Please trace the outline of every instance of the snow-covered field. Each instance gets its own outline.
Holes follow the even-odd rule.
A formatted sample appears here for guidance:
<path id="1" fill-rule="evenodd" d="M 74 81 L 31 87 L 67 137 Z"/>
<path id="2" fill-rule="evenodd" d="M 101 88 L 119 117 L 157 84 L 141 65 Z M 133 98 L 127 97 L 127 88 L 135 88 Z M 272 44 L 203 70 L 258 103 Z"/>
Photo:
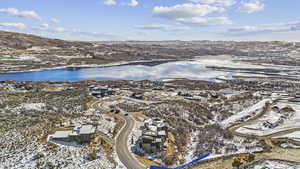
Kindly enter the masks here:
<path id="1" fill-rule="evenodd" d="M 292 140 L 300 142 L 300 131 L 297 131 L 287 134 L 275 137 L 273 138 L 285 138 L 292 139 Z"/>
<path id="2" fill-rule="evenodd" d="M 300 105 L 296 104 L 288 103 L 279 103 L 276 105 L 280 108 L 282 108 L 288 106 L 292 107 L 295 111 L 293 115 L 285 120 L 283 123 L 278 126 L 273 128 L 269 128 L 264 126 L 263 123 L 267 121 L 271 123 L 276 121 L 280 118 L 281 114 L 277 113 L 278 112 L 271 111 L 266 114 L 261 118 L 258 120 L 253 124 L 244 126 L 236 130 L 237 132 L 246 134 L 250 134 L 260 136 L 268 135 L 287 130 L 291 129 L 300 128 Z M 288 135 L 287 137 L 295 136 L 295 134 L 291 134 L 293 135 Z M 300 133 L 296 133 L 296 134 L 299 138 L 298 134 Z"/>
<path id="3" fill-rule="evenodd" d="M 72 120 L 72 123 L 79 125 L 86 123 L 93 123 L 97 125 L 97 131 L 99 131 L 103 133 L 107 136 L 111 138 L 113 137 L 113 132 L 115 127 L 117 123 L 116 120 L 108 115 L 104 114 L 97 114 L 97 110 L 91 108 L 87 110 L 86 110 L 84 116 L 82 116 L 78 118 Z M 93 119 L 96 121 L 91 121 L 88 116 L 90 115 L 94 115 L 95 113 L 97 116 L 97 118 Z M 65 126 L 69 126 L 71 124 L 67 123 L 64 123 Z"/>
<path id="4" fill-rule="evenodd" d="M 252 106 L 236 114 L 225 120 L 221 122 L 221 124 L 224 128 L 228 127 L 232 124 L 233 124 L 238 121 L 245 117 L 250 115 L 251 116 L 258 114 L 262 109 L 265 105 L 266 103 L 272 101 L 269 99 L 265 99 Z"/>
<path id="5" fill-rule="evenodd" d="M 225 147 L 221 149 L 221 154 L 212 153 L 207 159 L 210 159 L 219 157 L 226 156 L 243 153 L 252 153 L 261 151 L 264 149 L 261 147 L 259 147 L 259 141 L 255 140 L 252 141 L 248 143 L 246 143 L 244 138 L 236 136 L 232 139 L 234 140 L 227 140 L 224 142 L 228 145 L 232 144 L 236 146 L 237 147 L 237 151 L 227 152 Z"/>
<path id="6" fill-rule="evenodd" d="M 282 148 L 293 148 L 300 149 L 300 145 L 295 145 L 291 143 L 284 143 L 280 145 Z"/>
<path id="7" fill-rule="evenodd" d="M 113 136 L 113 131 L 116 125 L 116 123 L 115 119 L 110 117 L 106 115 L 103 115 L 103 117 L 98 123 L 97 129 L 108 136 L 112 138 Z"/>
<path id="8" fill-rule="evenodd" d="M 121 168 L 117 166 L 116 168 L 107 158 L 105 153 L 99 153 L 99 159 L 89 162 L 81 166 L 82 169 L 122 169 L 122 166 Z M 72 169 L 71 167 L 70 169 Z M 125 169 L 124 167 L 123 169 Z"/>
<path id="9" fill-rule="evenodd" d="M 262 145 L 261 147 L 259 141 L 255 140 L 252 140 L 250 141 L 244 138 L 236 136 L 234 136 L 232 140 L 224 140 L 224 142 L 225 146 L 221 147 L 219 150 L 220 153 L 211 152 L 210 156 L 207 158 L 210 159 L 225 156 L 236 154 L 245 153 L 251 153 L 261 151 L 263 150 Z M 192 136 L 190 142 L 189 146 L 187 148 L 187 154 L 185 158 L 186 161 L 188 162 L 193 160 L 199 156 L 194 156 L 196 155 L 195 151 L 197 146 L 199 135 L 200 134 L 195 132 Z M 231 145 L 237 146 L 236 147 L 236 149 L 232 150 L 233 151 L 227 149 L 231 147 Z"/>
<path id="10" fill-rule="evenodd" d="M 274 161 L 268 160 L 260 164 L 256 165 L 253 169 L 298 169 L 300 168 L 300 164 L 293 164 L 285 162 L 278 161 Z"/>
<path id="11" fill-rule="evenodd" d="M 4 58 L 3 61 L 5 60 L 7 61 L 22 60 L 32 61 L 36 62 L 40 62 L 42 60 L 36 57 L 37 56 L 27 55 L 19 55 L 18 57 L 14 57 L 7 55 L 5 56 L 8 56 Z"/>
<path id="12" fill-rule="evenodd" d="M 41 111 L 45 109 L 46 108 L 46 104 L 44 103 L 25 103 L 20 106 L 27 110 L 36 110 Z"/>
<path id="13" fill-rule="evenodd" d="M 185 158 L 186 161 L 192 161 L 195 157 L 194 158 L 196 147 L 197 149 L 197 145 L 198 139 L 197 139 L 199 136 L 199 132 L 193 132 L 190 140 L 190 144 L 188 144 L 187 149 L 187 154 Z"/>
<path id="14" fill-rule="evenodd" d="M 0 169 L 18 169 L 47 168 L 52 168 L 50 167 L 58 168 L 71 169 L 80 168 L 84 168 L 85 164 L 90 163 L 86 158 L 87 156 L 87 151 L 86 147 L 79 147 L 60 145 L 56 147 L 50 147 L 45 144 L 42 144 L 38 142 L 27 142 L 24 137 L 17 132 L 9 132 L 3 135 L 6 139 L 5 140 L 0 138 L 0 143 L 1 147 L 0 152 Z M 112 168 L 113 164 L 112 164 L 106 159 L 106 154 L 100 146 L 96 151 L 98 156 L 103 167 Z M 15 141 L 12 141 L 17 139 L 20 140 L 25 144 L 21 145 Z M 7 138 L 11 138 L 11 140 L 7 140 Z"/>

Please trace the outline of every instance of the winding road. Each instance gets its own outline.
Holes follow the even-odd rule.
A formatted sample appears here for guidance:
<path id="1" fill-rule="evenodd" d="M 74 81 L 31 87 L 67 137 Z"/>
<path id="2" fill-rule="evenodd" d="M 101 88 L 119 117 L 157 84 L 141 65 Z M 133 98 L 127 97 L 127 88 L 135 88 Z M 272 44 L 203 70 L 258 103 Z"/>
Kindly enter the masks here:
<path id="1" fill-rule="evenodd" d="M 281 132 L 266 136 L 260 136 L 262 137 L 252 135 L 244 134 L 236 132 L 236 129 L 245 125 L 251 123 L 266 113 L 267 112 L 263 112 L 258 114 L 250 120 L 242 123 L 234 125 L 227 129 L 234 135 L 239 136 L 245 138 L 251 138 L 260 140 L 264 141 L 267 147 L 264 147 L 264 151 L 259 153 L 255 153 L 258 160 L 259 159 L 276 159 L 283 160 L 291 162 L 299 162 L 298 156 L 300 155 L 300 151 L 297 149 L 285 149 L 273 144 L 272 140 L 272 136 L 276 135 L 280 135 L 286 133 L 288 133 L 299 130 L 298 128 Z M 126 116 L 124 111 L 122 109 L 120 114 L 118 114 L 125 122 L 124 126 L 120 130 L 114 140 L 116 152 L 120 160 L 124 166 L 128 169 L 146 169 L 146 167 L 141 164 L 133 155 L 130 151 L 128 145 L 128 140 L 131 133 L 135 125 L 135 120 L 129 115 Z M 221 168 L 228 169 L 233 167 L 231 165 L 232 161 L 232 157 L 225 157 L 223 158 L 218 158 L 210 162 L 200 165 L 196 165 L 192 168 L 210 169 Z M 102 108 L 109 110 L 109 105 L 111 105 L 111 100 L 102 100 L 94 103 L 91 107 L 98 108 Z M 123 100 L 128 98 L 119 98 Z M 270 111 L 269 107 L 266 111 Z"/>
<path id="2" fill-rule="evenodd" d="M 135 124 L 135 121 L 129 116 L 125 116 L 119 115 L 125 120 L 125 124 L 121 130 L 118 134 L 116 138 L 116 150 L 119 158 L 124 165 L 129 169 L 146 169 L 146 167 L 145 167 L 139 163 L 140 162 L 136 160 L 129 151 L 127 143 L 128 143 L 129 136 Z"/>
<path id="3" fill-rule="evenodd" d="M 135 121 L 134 120 L 130 115 L 126 116 L 124 114 L 126 113 L 123 111 L 122 110 L 120 114 L 118 114 L 123 120 L 124 118 L 125 123 L 124 125 L 117 135 L 115 139 L 115 148 L 118 156 L 123 165 L 126 166 L 127 169 L 146 169 L 146 167 L 144 166 L 130 153 L 129 148 L 127 143 L 128 143 L 129 136 L 133 129 L 135 125 Z M 96 102 L 90 107 L 96 108 L 101 106 L 103 109 L 103 107 L 108 109 L 109 110 L 110 109 L 104 105 L 106 104 L 103 104 L 103 100 Z"/>

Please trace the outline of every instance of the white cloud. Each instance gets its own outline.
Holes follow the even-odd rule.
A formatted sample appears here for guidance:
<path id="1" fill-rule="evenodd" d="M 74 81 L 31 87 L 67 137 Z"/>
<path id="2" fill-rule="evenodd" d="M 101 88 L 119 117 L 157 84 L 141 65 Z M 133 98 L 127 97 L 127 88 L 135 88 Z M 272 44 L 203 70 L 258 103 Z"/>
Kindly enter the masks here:
<path id="1" fill-rule="evenodd" d="M 22 23 L 0 23 L 0 27 L 9 28 L 13 28 L 22 30 L 27 28 L 27 25 L 26 25 Z"/>
<path id="2" fill-rule="evenodd" d="M 104 0 L 103 3 L 103 4 L 108 6 L 117 5 L 117 2 L 114 0 Z"/>
<path id="3" fill-rule="evenodd" d="M 160 24 L 148 24 L 150 25 L 146 25 L 136 26 L 136 28 L 137 28 L 145 30 L 155 30 L 170 31 L 179 31 L 188 30 L 191 28 L 187 26 L 176 26 L 172 25 Z"/>
<path id="4" fill-rule="evenodd" d="M 0 13 L 2 13 L 12 16 L 27 18 L 29 18 L 37 20 L 41 20 L 41 17 L 34 11 L 22 11 L 15 8 L 2 8 L 1 10 L 0 8 Z"/>
<path id="5" fill-rule="evenodd" d="M 68 30 L 62 27 L 57 27 L 59 28 L 54 28 L 53 31 L 56 32 L 61 33 L 68 32 Z"/>
<path id="6" fill-rule="evenodd" d="M 53 23 L 61 23 L 61 20 L 57 18 L 51 18 L 50 22 L 51 21 Z"/>
<path id="7" fill-rule="evenodd" d="M 197 26 L 210 26 L 227 25 L 232 24 L 232 21 L 227 17 L 193 17 L 191 18 L 181 18 L 177 19 L 177 22 L 179 22 L 183 24 L 185 24 Z"/>
<path id="8" fill-rule="evenodd" d="M 134 7 L 138 5 L 139 4 L 138 0 L 131 0 L 128 2 L 123 2 L 122 5 Z"/>
<path id="9" fill-rule="evenodd" d="M 298 23 L 292 26 L 291 29 L 293 31 L 300 31 L 300 22 L 298 22 Z"/>
<path id="10" fill-rule="evenodd" d="M 225 7 L 231 6 L 237 3 L 236 2 L 235 0 L 189 0 L 192 2 L 196 3 L 209 4 L 220 5 L 227 6 Z"/>
<path id="11" fill-rule="evenodd" d="M 186 4 L 181 4 L 169 7 L 160 6 L 154 7 L 153 11 L 153 15 L 159 17 L 175 21 L 179 23 L 197 26 L 207 26 L 224 25 L 231 24 L 232 22 L 229 18 L 225 17 L 206 17 L 206 15 L 216 12 L 221 13 L 225 11 L 226 10 L 222 7 L 212 6 L 213 5 L 197 4 L 188 3 Z"/>
<path id="12" fill-rule="evenodd" d="M 119 3 L 121 4 L 121 5 L 134 7 L 138 5 L 139 3 L 139 1 L 137 0 L 128 0 L 128 2 Z M 115 0 L 103 0 L 103 4 L 109 6 L 119 5 L 118 4 L 116 0 Z"/>
<path id="13" fill-rule="evenodd" d="M 259 0 L 254 0 L 256 1 L 246 2 L 242 2 L 240 7 L 238 8 L 238 12 L 247 13 L 251 13 L 258 12 L 264 10 L 265 5 Z"/>
<path id="14" fill-rule="evenodd" d="M 197 4 L 188 3 L 186 4 L 179 4 L 174 6 L 168 7 L 162 6 L 158 6 L 154 7 L 153 11 L 153 15 L 156 16 L 169 19 L 173 19 L 184 18 L 197 17 L 201 17 L 214 12 L 224 12 L 225 10 L 224 8 L 207 5 Z"/>
<path id="15" fill-rule="evenodd" d="M 49 28 L 49 24 L 43 23 L 45 24 L 41 24 L 40 27 L 43 29 L 48 29 Z"/>
<path id="16" fill-rule="evenodd" d="M 129 5 L 127 6 L 132 6 L 133 7 L 138 5 L 138 1 L 136 0 L 131 0 L 131 2 L 127 4 Z"/>

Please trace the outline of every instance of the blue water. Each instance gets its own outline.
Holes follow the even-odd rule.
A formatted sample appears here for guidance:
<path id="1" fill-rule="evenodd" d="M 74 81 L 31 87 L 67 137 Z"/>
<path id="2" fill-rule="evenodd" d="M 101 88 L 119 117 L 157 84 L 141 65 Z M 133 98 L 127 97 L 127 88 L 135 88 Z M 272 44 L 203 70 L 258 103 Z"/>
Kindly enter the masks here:
<path id="1" fill-rule="evenodd" d="M 158 65 L 154 66 L 136 65 L 128 65 L 107 67 L 89 68 L 83 68 L 74 70 L 66 69 L 46 70 L 42 71 L 21 73 L 16 73 L 0 74 L 0 80 L 32 81 L 69 81 L 92 80 L 158 80 L 166 78 L 186 78 L 196 80 L 210 80 L 214 79 L 219 76 L 227 75 L 231 74 L 228 72 L 216 71 L 206 68 L 204 64 L 198 61 L 180 61 L 176 62 L 171 62 Z"/>

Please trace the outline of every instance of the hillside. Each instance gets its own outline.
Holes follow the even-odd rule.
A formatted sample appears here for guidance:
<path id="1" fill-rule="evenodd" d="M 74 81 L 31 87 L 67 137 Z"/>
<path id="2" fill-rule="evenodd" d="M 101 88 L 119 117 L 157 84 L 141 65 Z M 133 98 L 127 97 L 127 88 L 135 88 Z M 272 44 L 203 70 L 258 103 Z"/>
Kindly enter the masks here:
<path id="1" fill-rule="evenodd" d="M 172 59 L 191 58 L 196 55 L 201 54 L 193 49 L 179 48 L 167 45 L 127 44 L 126 42 L 114 44 L 116 43 L 77 42 L 45 38 L 37 36 L 19 33 L 0 31 L 0 73 L 24 71 L 27 71 L 39 69 L 60 67 L 92 65 L 100 65 L 125 61 L 149 60 L 158 59 Z"/>
<path id="2" fill-rule="evenodd" d="M 3 48 L 10 48 L 18 50 L 19 49 L 26 49 L 30 48 L 34 46 L 46 46 L 57 47 L 61 48 L 69 46 L 78 46 L 76 47 L 87 45 L 91 45 L 90 43 L 78 42 L 72 42 L 56 39 L 42 38 L 42 37 L 26 34 L 16 33 L 12 32 L 0 31 L 0 47 Z"/>
<path id="3" fill-rule="evenodd" d="M 191 59 L 196 56 L 213 55 L 233 55 L 248 62 L 271 63 L 279 63 L 285 65 L 295 65 L 300 64 L 300 43 L 284 42 L 273 41 L 271 42 L 244 42 L 222 41 L 135 41 L 113 42 L 79 42 L 45 38 L 32 35 L 10 32 L 0 31 L 0 73 L 23 71 L 27 71 L 39 69 L 50 68 L 74 66 L 99 65 L 114 63 L 143 60 L 169 59 L 174 60 Z"/>

